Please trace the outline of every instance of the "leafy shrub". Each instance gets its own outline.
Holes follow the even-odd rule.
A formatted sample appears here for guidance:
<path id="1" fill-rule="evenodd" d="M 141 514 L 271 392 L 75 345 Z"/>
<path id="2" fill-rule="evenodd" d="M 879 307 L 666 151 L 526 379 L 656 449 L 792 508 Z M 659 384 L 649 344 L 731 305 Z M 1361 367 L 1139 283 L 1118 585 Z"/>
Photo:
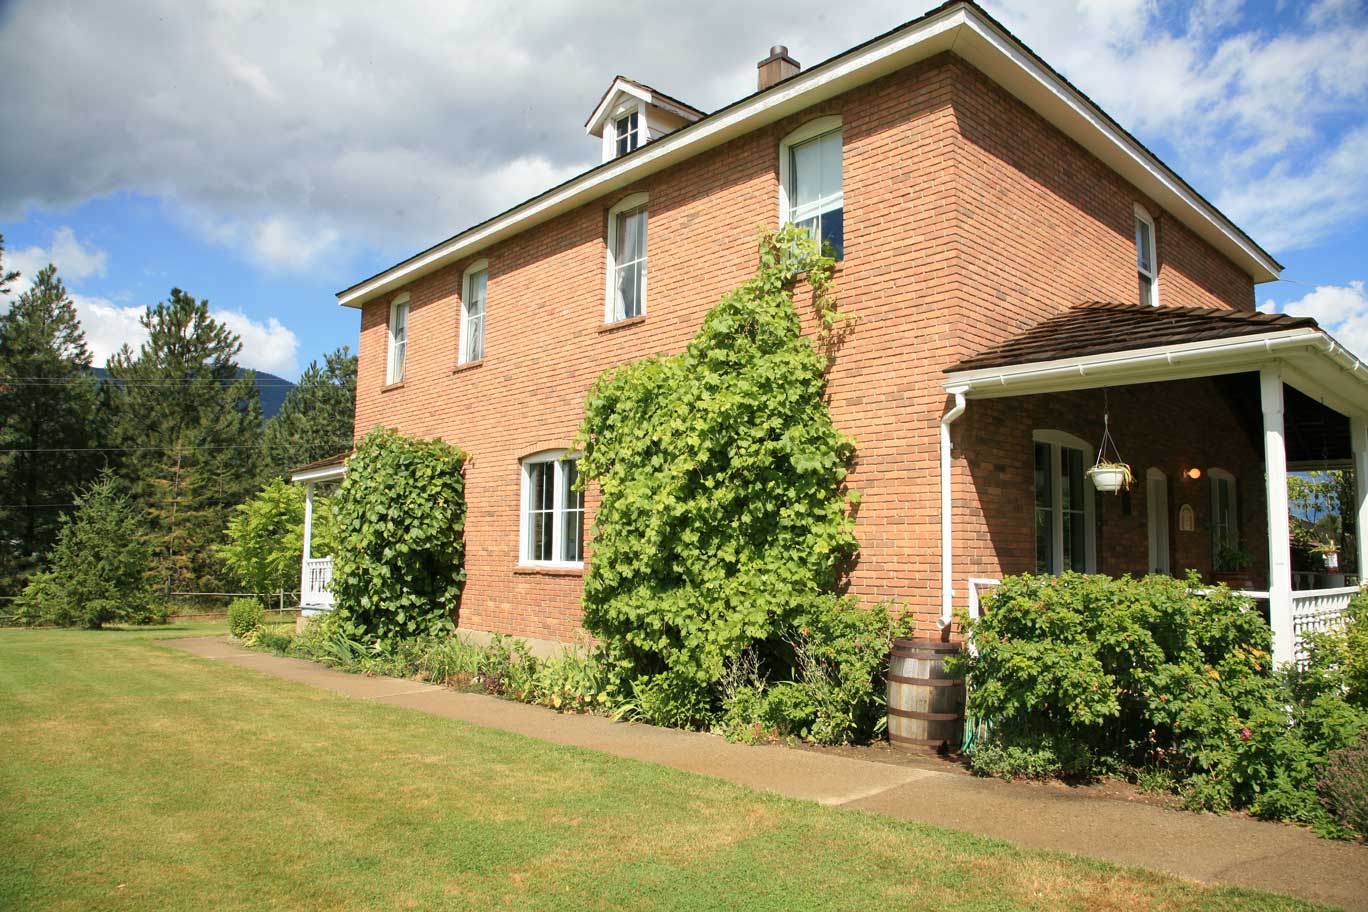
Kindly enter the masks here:
<path id="1" fill-rule="evenodd" d="M 1353 745 L 1368 726 L 1368 713 L 1346 699 L 1343 632 L 1312 639 L 1308 669 L 1271 669 L 1271 631 L 1245 599 L 1222 588 L 1200 595 L 1196 580 L 1110 578 L 1069 574 L 1058 577 L 1009 577 L 988 601 L 984 617 L 969 625 L 979 655 L 955 659 L 951 672 L 969 677 L 969 713 L 992 724 L 993 732 L 970 756 L 974 770 L 990 775 L 1081 775 L 1124 769 L 1141 770 L 1148 781 L 1171 781 L 1189 807 L 1217 811 L 1245 807 L 1256 815 L 1304 823 L 1330 834 L 1338 829 L 1318 797 L 1318 778 L 1331 752 Z"/>
<path id="2" fill-rule="evenodd" d="M 1368 735 L 1364 735 L 1357 746 L 1344 748 L 1332 753 L 1327 761 L 1321 783 L 1321 787 L 1328 808 L 1344 827 L 1364 837 L 1368 837 Z"/>
<path id="3" fill-rule="evenodd" d="M 479 675 L 481 654 L 479 647 L 456 635 L 434 640 L 423 653 L 417 664 L 417 675 L 420 679 L 450 686 L 465 687 L 474 683 Z"/>
<path id="4" fill-rule="evenodd" d="M 843 485 L 855 446 L 833 426 L 824 395 L 829 361 L 802 332 L 792 295 L 803 269 L 825 331 L 836 319 L 828 292 L 832 267 L 804 232 L 791 228 L 761 236 L 756 274 L 715 305 L 685 352 L 618 367 L 600 377 L 590 392 L 579 436 L 581 483 L 597 481 L 602 497 L 595 519 L 594 552 L 583 594 L 585 627 L 601 641 L 605 657 L 642 716 L 666 724 L 703 724 L 715 714 L 717 687 L 728 659 L 755 645 L 778 640 L 812 599 L 833 590 L 843 564 L 857 549 Z"/>
<path id="5" fill-rule="evenodd" d="M 567 650 L 560 654 L 538 662 L 532 680 L 531 692 L 534 702 L 561 711 L 586 712 L 606 706 L 610 699 L 607 692 L 608 681 L 602 665 L 589 653 L 579 650 Z"/>
<path id="6" fill-rule="evenodd" d="M 218 553 L 229 573 L 248 591 L 264 593 L 295 589 L 298 584 L 303 548 L 303 528 L 305 509 L 305 492 L 302 487 L 278 478 L 270 482 L 250 499 L 236 507 L 227 525 L 226 542 L 218 548 Z M 313 551 L 318 554 L 333 554 L 335 534 L 330 498 L 315 498 L 312 529 Z"/>
<path id="7" fill-rule="evenodd" d="M 415 441 L 388 429 L 377 429 L 361 440 L 350 460 L 348 474 L 334 500 L 338 542 L 332 587 L 338 617 L 349 635 L 361 641 L 389 643 L 451 634 L 463 579 L 464 453 L 441 440 Z"/>
<path id="8" fill-rule="evenodd" d="M 227 622 L 230 633 L 234 636 L 239 638 L 263 623 L 265 611 L 257 598 L 236 598 L 229 603 L 227 611 Z"/>
<path id="9" fill-rule="evenodd" d="M 536 662 L 524 641 L 496 633 L 481 651 L 478 672 L 481 684 L 488 693 L 523 701 L 530 701 L 534 693 L 532 682 L 536 673 Z"/>
<path id="10" fill-rule="evenodd" d="M 142 517 L 130 501 L 118 492 L 112 475 L 107 472 L 77 496 L 73 512 L 65 517 L 47 572 L 37 574 L 21 596 L 17 609 L 28 622 L 94 628 L 116 621 L 140 621 L 159 616 L 147 576 L 153 558 L 142 533 Z"/>
<path id="11" fill-rule="evenodd" d="M 283 632 L 278 629 L 262 625 L 257 625 L 242 635 L 242 643 L 249 647 L 284 655 L 290 653 L 294 638 L 290 634 Z"/>

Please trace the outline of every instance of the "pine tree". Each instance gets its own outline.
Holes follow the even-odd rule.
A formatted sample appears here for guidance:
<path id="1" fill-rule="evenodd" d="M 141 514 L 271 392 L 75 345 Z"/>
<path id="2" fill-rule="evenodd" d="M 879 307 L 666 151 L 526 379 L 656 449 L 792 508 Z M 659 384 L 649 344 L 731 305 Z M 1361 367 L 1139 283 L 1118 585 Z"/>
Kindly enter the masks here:
<path id="1" fill-rule="evenodd" d="M 157 584 L 165 591 L 208 590 L 221 584 L 222 566 L 213 553 L 233 507 L 251 494 L 258 476 L 261 409 L 253 372 L 240 373 L 236 359 L 242 348 L 238 337 L 209 314 L 208 302 L 173 288 L 169 300 L 147 310 L 141 321 L 149 336 L 136 353 L 127 346 L 109 360 L 112 445 L 122 450 L 121 474 L 133 499 L 146 508 L 154 550 Z"/>
<path id="2" fill-rule="evenodd" d="M 8 312 L 0 316 L 0 530 L 0 592 L 15 593 L 56 541 L 62 514 L 83 483 L 93 478 L 99 467 L 96 454 L 87 450 L 97 442 L 98 383 L 89 371 L 91 358 L 75 307 L 53 265 L 40 270 L 32 286 L 17 298 Z"/>
<path id="3" fill-rule="evenodd" d="M 14 270 L 6 271 L 3 265 L 4 241 L 4 236 L 0 233 L 0 299 L 2 299 L 10 294 L 10 284 L 19 278 L 19 272 Z"/>
<path id="4" fill-rule="evenodd" d="M 352 445 L 357 373 L 357 358 L 346 345 L 324 356 L 324 364 L 313 361 L 303 373 L 297 385 L 286 397 L 279 412 L 267 422 L 263 437 L 264 469 L 270 477 L 283 477 L 292 468 L 341 453 Z"/>

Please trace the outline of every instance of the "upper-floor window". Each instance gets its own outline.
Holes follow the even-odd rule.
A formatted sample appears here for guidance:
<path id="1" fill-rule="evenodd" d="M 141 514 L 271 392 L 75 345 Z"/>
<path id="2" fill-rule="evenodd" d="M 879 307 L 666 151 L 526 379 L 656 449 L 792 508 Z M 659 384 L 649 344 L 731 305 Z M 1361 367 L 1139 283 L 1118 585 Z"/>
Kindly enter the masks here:
<path id="1" fill-rule="evenodd" d="M 482 360 L 484 351 L 485 308 L 488 276 L 487 261 L 480 260 L 465 271 L 462 289 L 462 303 L 460 319 L 458 365 Z"/>
<path id="2" fill-rule="evenodd" d="M 1069 571 L 1092 572 L 1095 565 L 1095 535 L 1091 486 L 1086 477 L 1086 469 L 1091 460 L 1091 449 L 1086 442 L 1060 431 L 1035 431 L 1034 436 L 1034 498 L 1036 573 L 1055 574 Z"/>
<path id="3" fill-rule="evenodd" d="M 843 149 L 841 122 L 838 117 L 823 117 L 809 123 L 790 134 L 781 144 L 780 167 L 781 209 L 782 221 L 808 228 L 820 244 L 824 254 L 842 259 L 844 246 L 842 161 Z"/>
<path id="4" fill-rule="evenodd" d="M 1158 305 L 1157 268 L 1154 222 L 1148 212 L 1137 204 L 1135 208 L 1135 232 L 1139 293 L 1139 304 L 1153 306 Z"/>
<path id="5" fill-rule="evenodd" d="M 522 544 L 520 550 L 520 563 L 576 567 L 583 565 L 583 526 L 584 502 L 583 491 L 573 490 L 578 477 L 577 458 L 562 451 L 552 451 L 525 458 L 522 463 Z"/>
<path id="6" fill-rule="evenodd" d="M 610 209 L 608 221 L 608 297 L 604 322 L 611 323 L 645 314 L 647 281 L 647 194 L 633 194 Z"/>
<path id="7" fill-rule="evenodd" d="M 616 155 L 621 156 L 638 148 L 640 135 L 639 122 L 639 110 L 633 110 L 616 118 L 614 122 L 616 143 Z"/>
<path id="8" fill-rule="evenodd" d="M 404 377 L 408 321 L 410 305 L 408 295 L 404 294 L 394 300 L 391 305 L 388 330 L 387 384 L 395 384 L 401 382 Z"/>

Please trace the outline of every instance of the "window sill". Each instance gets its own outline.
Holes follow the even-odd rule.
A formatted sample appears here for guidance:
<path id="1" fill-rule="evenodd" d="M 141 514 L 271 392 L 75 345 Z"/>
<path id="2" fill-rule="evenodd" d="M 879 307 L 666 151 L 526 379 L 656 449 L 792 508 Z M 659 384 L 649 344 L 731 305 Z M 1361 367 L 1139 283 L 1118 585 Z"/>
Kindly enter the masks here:
<path id="1" fill-rule="evenodd" d="M 572 577 L 582 577 L 585 571 L 584 566 L 568 566 L 525 564 L 516 564 L 513 569 L 514 575 L 530 575 Z"/>
<path id="2" fill-rule="evenodd" d="M 482 366 L 484 362 L 483 358 L 459 364 L 452 369 L 453 374 L 476 369 Z"/>
<path id="3" fill-rule="evenodd" d="M 401 389 L 405 386 L 405 382 L 402 380 L 394 383 L 387 384 L 381 387 L 381 393 L 389 392 Z"/>
<path id="4" fill-rule="evenodd" d="M 634 326 L 639 325 L 645 322 L 647 318 L 645 314 L 633 317 L 611 323 L 604 324 L 598 328 L 597 332 L 601 334 L 608 333 Z"/>

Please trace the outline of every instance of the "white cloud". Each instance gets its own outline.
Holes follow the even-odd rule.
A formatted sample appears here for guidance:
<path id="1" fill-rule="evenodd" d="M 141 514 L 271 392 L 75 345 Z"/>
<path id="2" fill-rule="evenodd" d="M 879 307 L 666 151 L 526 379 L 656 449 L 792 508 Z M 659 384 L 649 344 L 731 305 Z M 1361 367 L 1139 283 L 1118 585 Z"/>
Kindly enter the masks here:
<path id="1" fill-rule="evenodd" d="M 1355 280 L 1344 286 L 1319 286 L 1301 298 L 1282 305 L 1271 299 L 1262 306 L 1266 310 L 1313 318 L 1328 332 L 1362 359 L 1368 359 L 1368 293 L 1363 280 Z"/>
<path id="2" fill-rule="evenodd" d="M 235 310 L 212 310 L 210 314 L 242 339 L 242 350 L 237 361 L 244 367 L 292 378 L 298 375 L 299 340 L 294 332 L 273 317 L 262 324 Z M 72 294 L 91 351 L 93 363 L 101 366 L 126 343 L 135 350 L 148 338 L 140 320 L 147 309 L 139 306 L 121 306 L 103 297 Z"/>
<path id="3" fill-rule="evenodd" d="M 5 267 L 20 270 L 21 277 L 14 287 L 15 292 L 22 291 L 31 285 L 38 272 L 51 263 L 57 267 L 59 276 L 68 281 L 79 282 L 88 278 L 106 275 L 108 256 L 106 251 L 79 241 L 70 226 L 62 226 L 55 230 L 48 247 L 32 246 L 5 253 Z"/>

